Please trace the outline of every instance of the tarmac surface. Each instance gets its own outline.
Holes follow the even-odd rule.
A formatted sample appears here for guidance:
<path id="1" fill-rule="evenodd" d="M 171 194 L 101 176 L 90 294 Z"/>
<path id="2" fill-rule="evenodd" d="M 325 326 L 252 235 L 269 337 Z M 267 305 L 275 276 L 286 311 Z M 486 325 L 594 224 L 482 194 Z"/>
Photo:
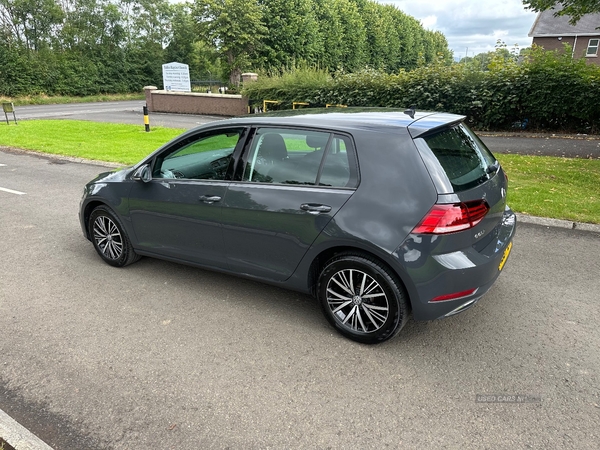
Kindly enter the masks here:
<path id="1" fill-rule="evenodd" d="M 378 346 L 365 346 L 343 339 L 330 328 L 312 298 L 247 280 L 148 258 L 122 270 L 105 265 L 82 235 L 76 214 L 83 184 L 106 168 L 84 162 L 0 148 L 0 214 L 1 257 L 0 264 L 0 408 L 0 434 L 7 431 L 14 440 L 30 431 L 55 450 L 133 449 L 394 448 L 542 448 L 597 449 L 600 441 L 600 305 L 597 298 L 600 291 L 600 227 L 521 216 L 513 251 L 497 283 L 475 307 L 448 320 L 409 323 L 397 338 Z M 574 157 L 598 157 L 597 139 L 572 137 L 482 136 L 494 152 L 545 154 Z M 141 112 L 103 104 L 71 114 L 46 109 L 43 117 L 107 118 L 119 116 L 140 120 Z M 198 116 L 173 118 L 154 115 L 151 123 L 190 123 L 217 119 Z M 586 151 L 568 142 L 589 143 Z M 16 450 L 46 448 L 34 444 Z"/>

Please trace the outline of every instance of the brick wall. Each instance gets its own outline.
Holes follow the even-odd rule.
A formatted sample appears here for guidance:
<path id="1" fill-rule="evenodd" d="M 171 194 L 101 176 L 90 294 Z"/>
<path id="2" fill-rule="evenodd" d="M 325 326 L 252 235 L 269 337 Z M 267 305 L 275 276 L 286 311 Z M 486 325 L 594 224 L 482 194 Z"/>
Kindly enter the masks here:
<path id="1" fill-rule="evenodd" d="M 533 44 L 541 46 L 545 49 L 550 51 L 555 50 L 563 51 L 563 43 L 568 43 L 572 48 L 575 44 L 575 37 L 570 36 L 568 37 L 563 37 L 561 41 L 556 37 L 534 37 Z M 585 57 L 585 54 L 587 50 L 590 39 L 600 38 L 600 35 L 596 36 L 578 36 L 574 52 L 574 57 L 577 58 L 582 57 L 586 58 L 587 62 L 593 64 L 600 65 L 600 53 L 595 57 Z"/>
<path id="2" fill-rule="evenodd" d="M 145 87 L 146 101 L 150 112 L 161 112 L 191 114 L 229 116 L 234 116 L 243 115 L 248 113 L 248 100 L 240 95 L 197 93 L 169 92 L 161 90 L 156 90 Z"/>

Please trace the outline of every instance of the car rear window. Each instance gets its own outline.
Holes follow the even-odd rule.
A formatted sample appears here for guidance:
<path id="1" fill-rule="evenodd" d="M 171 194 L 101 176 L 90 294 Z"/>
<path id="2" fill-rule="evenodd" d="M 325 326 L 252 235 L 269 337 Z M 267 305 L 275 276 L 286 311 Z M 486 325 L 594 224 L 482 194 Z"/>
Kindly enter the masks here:
<path id="1" fill-rule="evenodd" d="M 460 124 L 451 128 L 445 129 L 423 136 L 423 138 L 439 162 L 450 182 L 455 192 L 467 190 L 485 182 L 489 177 L 489 168 L 496 164 L 496 159 L 479 138 L 465 124 Z"/>

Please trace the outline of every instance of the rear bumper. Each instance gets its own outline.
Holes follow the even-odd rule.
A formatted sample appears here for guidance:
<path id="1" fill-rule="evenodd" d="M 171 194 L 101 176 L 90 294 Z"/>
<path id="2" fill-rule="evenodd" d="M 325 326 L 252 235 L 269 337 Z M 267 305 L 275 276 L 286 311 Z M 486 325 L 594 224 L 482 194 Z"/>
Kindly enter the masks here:
<path id="1" fill-rule="evenodd" d="M 414 320 L 432 320 L 452 316 L 469 308 L 478 302 L 492 286 L 502 271 L 510 252 L 511 245 L 516 229 L 516 218 L 514 212 L 507 207 L 492 240 L 485 248 L 477 250 L 473 247 L 447 253 L 438 253 L 435 249 L 445 247 L 439 241 L 445 237 L 437 236 L 410 236 L 396 254 L 404 267 L 410 280 L 414 283 L 411 290 L 411 303 Z M 431 301 L 437 297 L 476 289 L 472 294 L 451 300 L 441 301 Z"/>

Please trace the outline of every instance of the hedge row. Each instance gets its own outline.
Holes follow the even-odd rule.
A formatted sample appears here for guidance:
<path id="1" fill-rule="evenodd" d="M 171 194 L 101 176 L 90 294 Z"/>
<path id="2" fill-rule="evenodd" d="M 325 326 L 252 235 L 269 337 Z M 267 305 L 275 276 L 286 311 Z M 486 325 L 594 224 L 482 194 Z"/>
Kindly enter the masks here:
<path id="1" fill-rule="evenodd" d="M 280 108 L 291 108 L 292 102 L 309 102 L 313 107 L 328 104 L 343 104 L 361 107 L 403 107 L 415 106 L 420 110 L 434 110 L 466 115 L 471 124 L 480 130 L 508 130 L 518 127 L 533 130 L 554 130 L 593 134 L 600 133 L 600 67 L 587 64 L 585 60 L 572 60 L 569 56 L 534 48 L 522 62 L 494 59 L 486 71 L 460 64 L 449 66 L 433 65 L 389 75 L 381 71 L 369 70 L 329 77 L 325 72 L 302 70 L 273 78 L 263 78 L 244 87 L 244 94 L 257 104 L 266 99 L 281 101 Z"/>

